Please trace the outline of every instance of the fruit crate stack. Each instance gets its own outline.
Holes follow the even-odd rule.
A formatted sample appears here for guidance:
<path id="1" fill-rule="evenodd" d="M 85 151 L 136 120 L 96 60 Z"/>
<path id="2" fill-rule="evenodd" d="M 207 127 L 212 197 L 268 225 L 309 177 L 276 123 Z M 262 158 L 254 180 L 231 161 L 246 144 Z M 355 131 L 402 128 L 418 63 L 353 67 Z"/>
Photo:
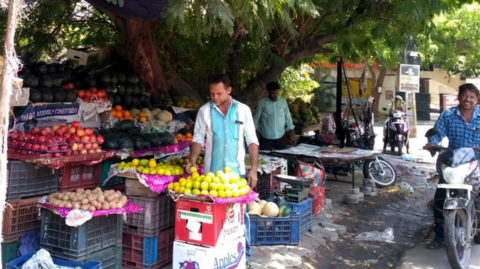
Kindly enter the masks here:
<path id="1" fill-rule="evenodd" d="M 119 190 L 124 192 L 125 190 L 125 179 L 121 177 L 116 176 L 112 177 L 108 180 L 106 184 L 104 184 L 105 180 L 108 178 L 108 174 L 112 165 L 114 164 L 114 160 L 106 160 L 101 163 L 100 184 L 100 188 L 102 188 L 102 190 L 106 189 L 110 189 Z"/>
<path id="2" fill-rule="evenodd" d="M 84 165 L 80 163 L 67 163 L 59 171 L 58 191 L 65 192 L 69 191 L 73 191 L 79 188 L 92 189 L 98 187 L 100 183 L 101 163 L 95 164 L 90 166 Z"/>
<path id="3" fill-rule="evenodd" d="M 7 178 L 8 182 L 7 189 L 7 201 L 9 204 L 3 212 L 2 235 L 3 240 L 1 244 L 2 254 L 2 268 L 5 268 L 5 264 L 15 259 L 17 256 L 20 245 L 20 238 L 26 233 L 40 229 L 40 223 L 37 203 L 41 196 L 57 191 L 58 174 L 56 170 L 45 167 L 37 169 L 34 164 L 24 162 L 17 160 L 9 160 L 7 166 Z"/>
<path id="4" fill-rule="evenodd" d="M 70 261 L 83 263 L 93 260 L 102 262 L 102 269 L 117 269 L 121 268 L 122 244 L 123 216 L 119 214 L 113 214 L 105 216 L 94 217 L 78 227 L 72 227 L 67 225 L 64 218 L 51 211 L 46 209 L 41 209 L 41 221 L 40 244 L 41 248 L 49 251 L 52 257 Z"/>
<path id="5" fill-rule="evenodd" d="M 245 269 L 246 265 L 245 228 L 244 223 L 243 206 L 239 204 L 222 204 L 191 200 L 181 198 L 176 201 L 175 228 L 175 240 L 173 250 L 173 265 L 177 268 L 230 268 Z"/>
<path id="6" fill-rule="evenodd" d="M 161 194 L 154 197 L 134 196 L 130 195 L 129 200 L 144 209 L 141 211 L 127 215 L 126 223 L 124 223 L 122 265 L 125 268 L 154 269 L 159 268 L 172 261 L 174 235 L 175 215 L 175 203 L 170 197 L 165 194 Z"/>

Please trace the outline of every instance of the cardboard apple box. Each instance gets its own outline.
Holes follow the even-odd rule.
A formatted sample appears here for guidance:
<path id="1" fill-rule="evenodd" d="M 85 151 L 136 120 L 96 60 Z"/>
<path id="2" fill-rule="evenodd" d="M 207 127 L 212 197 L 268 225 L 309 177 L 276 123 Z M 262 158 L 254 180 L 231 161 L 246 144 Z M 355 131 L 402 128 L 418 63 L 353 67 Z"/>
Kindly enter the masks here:
<path id="1" fill-rule="evenodd" d="M 245 235 L 244 216 L 243 205 L 239 204 L 214 204 L 210 203 L 183 199 L 179 199 L 176 203 L 175 236 L 175 240 L 212 247 L 228 243 Z"/>
<path id="2" fill-rule="evenodd" d="M 216 247 L 207 247 L 196 245 L 194 245 L 178 241 L 174 241 L 173 252 L 173 257 L 172 268 L 177 269 L 246 269 L 246 256 L 245 237 L 241 237 L 223 245 L 219 245 Z"/>

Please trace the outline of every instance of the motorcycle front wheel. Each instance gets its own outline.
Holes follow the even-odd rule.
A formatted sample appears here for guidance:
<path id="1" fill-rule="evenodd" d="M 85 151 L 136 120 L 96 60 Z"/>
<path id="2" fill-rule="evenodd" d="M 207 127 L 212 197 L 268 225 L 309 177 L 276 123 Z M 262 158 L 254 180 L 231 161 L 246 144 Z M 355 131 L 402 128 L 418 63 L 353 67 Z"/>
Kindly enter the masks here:
<path id="1" fill-rule="evenodd" d="M 446 254 L 452 269 L 464 269 L 468 268 L 471 254 L 471 241 L 467 240 L 470 237 L 472 224 L 467 212 L 463 209 L 458 209 L 456 210 L 449 210 L 444 212 L 445 217 L 444 224 L 444 231 Z"/>
<path id="2" fill-rule="evenodd" d="M 363 173 L 365 178 L 373 180 L 378 188 L 383 188 L 395 185 L 397 180 L 396 172 L 392 165 L 386 160 L 382 157 L 376 157 L 376 158 L 365 161 L 363 167 Z"/>

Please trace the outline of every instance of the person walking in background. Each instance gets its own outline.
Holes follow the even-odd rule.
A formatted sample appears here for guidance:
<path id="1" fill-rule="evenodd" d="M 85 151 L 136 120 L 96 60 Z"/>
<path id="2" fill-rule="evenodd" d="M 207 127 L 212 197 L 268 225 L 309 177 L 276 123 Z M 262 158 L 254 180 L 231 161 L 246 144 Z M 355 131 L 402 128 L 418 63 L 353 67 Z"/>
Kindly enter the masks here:
<path id="1" fill-rule="evenodd" d="M 260 149 L 263 150 L 283 149 L 287 148 L 286 137 L 291 141 L 295 141 L 294 127 L 288 105 L 285 99 L 279 97 L 280 85 L 275 82 L 270 82 L 267 85 L 268 96 L 259 101 L 256 108 L 254 116 L 254 121 L 256 129 L 259 133 Z"/>
<path id="2" fill-rule="evenodd" d="M 258 154 L 259 154 L 258 141 L 250 108 L 246 105 L 235 100 L 230 95 L 232 90 L 229 78 L 223 74 L 210 76 L 209 83 L 211 101 L 203 105 L 198 112 L 195 125 L 191 148 L 190 161 L 186 168 L 188 172 L 192 166 L 194 167 L 202 149 L 202 145 L 206 142 L 204 161 L 204 173 L 212 172 L 215 173 L 225 167 L 229 167 L 243 178 L 246 176 L 245 161 L 245 141 L 247 146 L 251 162 L 251 168 L 246 178 L 250 187 L 255 189 L 257 182 Z M 250 221 L 245 205 L 244 213 L 246 248 L 247 268 L 253 268 L 250 264 L 251 251 L 250 248 Z"/>

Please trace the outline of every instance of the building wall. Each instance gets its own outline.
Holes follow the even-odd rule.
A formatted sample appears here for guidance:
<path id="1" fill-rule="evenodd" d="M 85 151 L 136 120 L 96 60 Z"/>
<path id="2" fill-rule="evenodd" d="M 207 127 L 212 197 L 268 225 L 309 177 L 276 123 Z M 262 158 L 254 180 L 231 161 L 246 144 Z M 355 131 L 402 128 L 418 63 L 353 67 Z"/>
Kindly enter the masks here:
<path id="1" fill-rule="evenodd" d="M 429 79 L 433 80 L 442 85 L 444 85 L 441 87 L 448 87 L 454 89 L 454 90 L 458 90 L 459 86 L 467 82 L 458 75 L 449 75 L 447 71 L 443 69 L 439 68 L 434 68 L 434 71 L 422 71 L 421 74 L 421 78 L 424 79 Z M 430 88 L 433 90 L 437 91 L 437 90 Z M 445 92 L 441 92 L 439 93 L 443 93 Z M 432 92 L 429 93 L 433 94 Z"/>

